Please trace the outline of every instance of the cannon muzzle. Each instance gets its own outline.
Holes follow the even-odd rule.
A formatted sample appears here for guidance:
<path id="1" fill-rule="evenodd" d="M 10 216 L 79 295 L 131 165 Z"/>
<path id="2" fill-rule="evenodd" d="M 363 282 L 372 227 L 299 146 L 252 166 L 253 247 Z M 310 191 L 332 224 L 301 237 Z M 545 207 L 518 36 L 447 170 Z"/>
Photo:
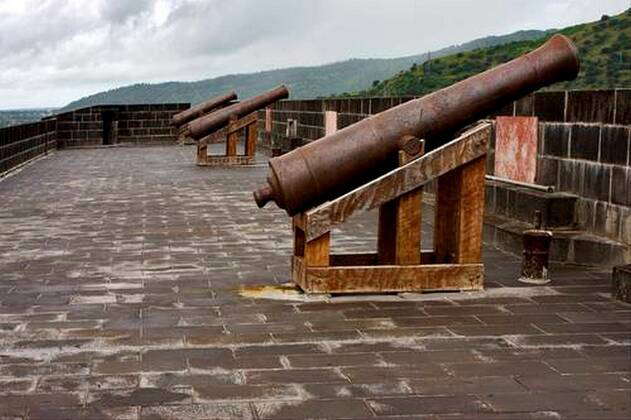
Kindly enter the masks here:
<path id="1" fill-rule="evenodd" d="M 379 175 L 379 170 L 387 166 L 389 160 L 401 147 L 401 139 L 407 136 L 423 139 L 434 139 L 445 136 L 487 115 L 498 108 L 541 88 L 557 82 L 576 78 L 580 67 L 577 49 L 569 39 L 561 35 L 555 35 L 537 49 L 513 60 L 418 99 L 407 102 L 366 119 L 269 161 L 268 183 L 253 194 L 260 208 L 271 200 L 292 215 L 345 193 L 358 186 L 361 182 Z"/>
<path id="2" fill-rule="evenodd" d="M 230 101 L 237 99 L 237 93 L 233 90 L 225 94 L 214 97 L 206 101 L 192 107 L 173 116 L 171 124 L 176 127 L 179 127 L 184 124 L 204 115 L 215 108 L 223 105 Z"/>
<path id="3" fill-rule="evenodd" d="M 218 110 L 206 116 L 201 117 L 189 123 L 189 130 L 192 138 L 199 139 L 227 125 L 231 116 L 234 115 L 239 118 L 265 107 L 281 99 L 287 98 L 289 94 L 288 88 L 282 85 L 269 91 L 254 97 L 249 98 L 238 103 Z"/>

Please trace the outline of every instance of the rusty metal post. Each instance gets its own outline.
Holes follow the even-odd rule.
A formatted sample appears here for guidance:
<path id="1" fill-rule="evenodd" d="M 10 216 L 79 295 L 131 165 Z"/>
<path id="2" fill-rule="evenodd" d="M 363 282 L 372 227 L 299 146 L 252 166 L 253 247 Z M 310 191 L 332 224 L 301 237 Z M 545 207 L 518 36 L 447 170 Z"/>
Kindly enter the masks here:
<path id="1" fill-rule="evenodd" d="M 541 226 L 541 211 L 535 211 L 535 224 L 534 229 L 526 230 L 523 234 L 523 251 L 521 273 L 519 280 L 521 282 L 531 284 L 546 284 L 550 282 L 548 274 L 548 267 L 550 248 L 552 237 L 552 232 L 547 230 L 543 230 Z"/>

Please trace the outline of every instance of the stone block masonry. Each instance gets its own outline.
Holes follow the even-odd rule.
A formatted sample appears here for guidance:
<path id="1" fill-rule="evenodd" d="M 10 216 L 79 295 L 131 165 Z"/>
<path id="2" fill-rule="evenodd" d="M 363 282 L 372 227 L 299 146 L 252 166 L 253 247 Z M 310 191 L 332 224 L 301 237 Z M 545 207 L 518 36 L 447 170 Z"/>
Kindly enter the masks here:
<path id="1" fill-rule="evenodd" d="M 3 176 L 13 169 L 39 156 L 43 155 L 56 148 L 57 144 L 55 132 L 56 128 L 56 121 L 52 120 L 38 122 L 8 127 L 0 129 L 0 176 Z"/>
<path id="2" fill-rule="evenodd" d="M 106 105 L 89 107 L 57 115 L 59 146 L 63 148 L 104 145 L 127 144 L 169 144 L 175 140 L 177 136 L 176 129 L 170 125 L 172 116 L 188 108 L 191 105 L 186 103 L 174 104 Z"/>
<path id="3" fill-rule="evenodd" d="M 23 164 L 54 149 L 61 148 L 83 147 L 124 144 L 129 145 L 152 144 L 171 144 L 176 140 L 177 132 L 170 124 L 172 116 L 191 106 L 187 103 L 166 104 L 112 105 L 95 106 L 76 110 L 52 116 L 38 122 L 8 127 L 0 129 L 0 177 Z"/>
<path id="4" fill-rule="evenodd" d="M 537 183 L 555 186 L 556 190 L 576 194 L 579 198 L 577 205 L 577 224 L 585 230 L 631 245 L 631 156 L 631 127 L 627 125 L 605 125 L 598 123 L 543 123 L 540 127 L 540 151 L 537 164 Z"/>
<path id="5" fill-rule="evenodd" d="M 490 115 L 490 117 L 503 116 L 537 116 L 541 122 L 584 122 L 621 125 L 631 125 L 631 89 L 615 89 L 563 91 L 540 91 L 508 104 Z M 271 139 L 280 140 L 285 130 L 285 126 L 287 118 L 299 120 L 298 132 L 303 138 L 313 140 L 323 136 L 325 128 L 324 115 L 326 111 L 338 112 L 338 129 L 418 97 L 414 96 L 404 96 L 402 97 L 384 97 L 288 100 L 280 101 L 270 107 L 271 125 L 267 131 L 271 133 Z M 266 115 L 262 113 L 259 118 L 264 119 Z"/>

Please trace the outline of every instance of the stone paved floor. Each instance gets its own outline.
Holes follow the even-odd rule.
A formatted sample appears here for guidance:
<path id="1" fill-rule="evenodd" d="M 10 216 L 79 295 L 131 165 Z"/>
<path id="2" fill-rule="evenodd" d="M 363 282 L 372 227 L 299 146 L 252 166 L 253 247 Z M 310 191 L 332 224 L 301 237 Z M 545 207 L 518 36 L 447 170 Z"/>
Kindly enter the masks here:
<path id="1" fill-rule="evenodd" d="M 265 168 L 215 169 L 194 167 L 192 147 L 74 150 L 59 152 L 0 182 L 0 417 L 17 418 L 335 418 L 482 418 L 505 419 L 542 418 L 629 418 L 631 414 L 631 306 L 609 300 L 609 273 L 583 269 L 554 268 L 552 287 L 524 287 L 516 282 L 517 258 L 485 248 L 488 290 L 482 294 L 454 294 L 352 297 L 310 300 L 294 295 L 290 301 L 240 297 L 239 287 L 287 282 L 290 247 L 289 221 L 279 209 L 257 210 L 249 193 L 264 178 Z M 336 235 L 335 249 L 364 250 L 374 247 L 375 234 L 371 217 L 363 217 Z"/>

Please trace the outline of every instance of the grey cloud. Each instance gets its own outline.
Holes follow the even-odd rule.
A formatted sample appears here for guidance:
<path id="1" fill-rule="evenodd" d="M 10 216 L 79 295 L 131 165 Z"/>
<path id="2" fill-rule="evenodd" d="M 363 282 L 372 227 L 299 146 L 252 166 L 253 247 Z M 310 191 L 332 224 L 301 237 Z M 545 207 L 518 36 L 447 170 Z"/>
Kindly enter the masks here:
<path id="1" fill-rule="evenodd" d="M 153 8 L 154 0 L 108 0 L 100 4 L 100 10 L 102 18 L 115 24 L 123 24 L 132 19 L 144 14 L 150 13 Z"/>
<path id="2" fill-rule="evenodd" d="M 23 54 L 26 50 L 35 53 L 50 46 L 64 42 L 77 34 L 89 29 L 93 19 L 78 7 L 68 1 L 61 1 L 49 0 L 40 2 L 28 1 L 29 14 L 27 19 L 23 16 L 0 15 L 0 55 Z"/>
<path id="3" fill-rule="evenodd" d="M 62 105 L 83 95 L 132 83 L 198 79 L 291 66 L 315 65 L 355 57 L 390 57 L 415 54 L 488 35 L 497 35 L 521 29 L 560 27 L 599 18 L 602 13 L 617 13 L 629 6 L 627 0 L 420 0 L 0 0 L 0 107 Z M 3 6 L 17 1 L 27 5 L 21 10 Z"/>
<path id="4" fill-rule="evenodd" d="M 178 44 L 180 51 L 192 54 L 210 55 L 227 53 L 252 45 L 261 40 L 282 36 L 290 36 L 300 30 L 308 30 L 314 17 L 307 14 L 312 7 L 311 1 L 280 0 L 265 2 L 255 2 L 248 0 L 233 0 L 229 1 L 211 0 L 209 1 L 189 1 L 180 3 L 169 16 L 162 34 L 165 40 L 170 40 Z"/>

